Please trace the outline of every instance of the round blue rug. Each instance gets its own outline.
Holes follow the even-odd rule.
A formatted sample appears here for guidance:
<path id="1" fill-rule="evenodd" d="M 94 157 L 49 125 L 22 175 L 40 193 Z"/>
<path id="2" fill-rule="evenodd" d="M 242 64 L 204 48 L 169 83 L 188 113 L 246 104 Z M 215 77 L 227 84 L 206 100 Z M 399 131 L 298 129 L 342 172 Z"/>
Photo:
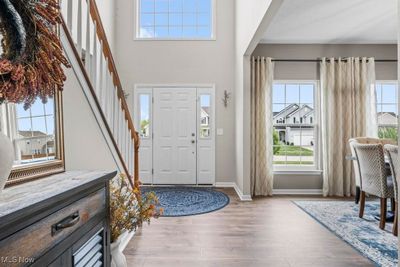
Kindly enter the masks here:
<path id="1" fill-rule="evenodd" d="M 174 217 L 194 215 L 207 213 L 218 210 L 229 204 L 229 197 L 222 192 L 214 190 L 210 188 L 192 187 L 142 187 L 141 190 L 143 193 L 152 191 L 156 193 L 160 203 L 159 206 L 164 209 L 162 217 Z"/>

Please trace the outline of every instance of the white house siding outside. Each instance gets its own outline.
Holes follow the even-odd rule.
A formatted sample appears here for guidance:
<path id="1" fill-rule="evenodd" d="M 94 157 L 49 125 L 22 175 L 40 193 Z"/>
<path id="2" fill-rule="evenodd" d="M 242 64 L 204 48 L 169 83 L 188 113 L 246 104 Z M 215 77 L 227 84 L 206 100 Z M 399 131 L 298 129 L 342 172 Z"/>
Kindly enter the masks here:
<path id="1" fill-rule="evenodd" d="M 279 135 L 279 140 L 284 143 L 289 145 L 300 146 L 313 146 L 315 141 L 314 140 L 314 130 L 313 126 L 314 120 L 314 109 L 308 105 L 291 104 L 287 107 L 281 111 L 276 113 L 273 118 L 274 122 L 275 129 Z"/>
<path id="2" fill-rule="evenodd" d="M 55 153 L 54 140 L 54 135 L 46 135 L 45 133 L 38 131 L 18 131 L 18 139 L 14 140 L 15 146 L 15 150 L 18 151 L 16 157 L 16 164 L 26 163 L 43 159 L 43 158 L 54 157 Z"/>
<path id="3" fill-rule="evenodd" d="M 379 112 L 378 115 L 378 119 L 379 125 L 388 126 L 395 126 L 397 125 L 397 121 L 398 119 L 395 113 L 391 112 Z"/>

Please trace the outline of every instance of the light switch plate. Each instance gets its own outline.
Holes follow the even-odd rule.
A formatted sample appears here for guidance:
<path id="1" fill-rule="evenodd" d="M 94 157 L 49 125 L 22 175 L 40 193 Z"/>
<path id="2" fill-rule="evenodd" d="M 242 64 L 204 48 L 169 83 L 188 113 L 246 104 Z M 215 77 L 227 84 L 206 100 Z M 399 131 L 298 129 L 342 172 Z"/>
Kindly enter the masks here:
<path id="1" fill-rule="evenodd" d="M 222 136 L 224 133 L 223 128 L 218 128 L 217 130 L 217 134 L 218 136 Z"/>

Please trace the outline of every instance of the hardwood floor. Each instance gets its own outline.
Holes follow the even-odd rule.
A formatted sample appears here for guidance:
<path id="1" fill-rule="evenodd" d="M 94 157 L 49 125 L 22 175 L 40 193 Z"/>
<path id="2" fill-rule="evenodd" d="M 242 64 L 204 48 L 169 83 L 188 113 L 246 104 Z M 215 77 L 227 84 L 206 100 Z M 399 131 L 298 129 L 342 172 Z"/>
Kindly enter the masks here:
<path id="1" fill-rule="evenodd" d="M 258 198 L 251 202 L 241 202 L 233 189 L 221 189 L 230 196 L 230 204 L 222 210 L 202 215 L 171 218 L 161 218 L 152 221 L 151 225 L 139 230 L 130 242 L 124 252 L 127 257 L 128 266 L 154 266 L 195 267 L 199 266 L 232 267 L 238 266 L 248 267 L 259 266 L 266 267 L 321 266 L 325 267 L 374 266 L 369 260 L 360 255 L 357 251 L 330 232 L 292 203 L 293 197 Z"/>

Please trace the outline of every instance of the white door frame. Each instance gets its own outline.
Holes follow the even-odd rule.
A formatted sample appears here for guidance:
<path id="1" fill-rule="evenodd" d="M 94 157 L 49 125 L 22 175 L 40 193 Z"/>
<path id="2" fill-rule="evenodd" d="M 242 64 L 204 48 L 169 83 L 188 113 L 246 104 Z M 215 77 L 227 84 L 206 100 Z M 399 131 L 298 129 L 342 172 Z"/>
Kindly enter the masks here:
<path id="1" fill-rule="evenodd" d="M 197 94 L 197 117 L 196 121 L 197 127 L 196 132 L 197 130 L 196 139 L 197 137 L 196 184 L 199 185 L 206 184 L 211 185 L 215 185 L 216 175 L 216 171 L 215 167 L 216 163 L 215 155 L 216 125 L 216 103 L 215 84 L 136 84 L 134 87 L 133 106 L 134 118 L 134 122 L 136 129 L 140 130 L 140 108 L 139 95 L 144 94 L 149 95 L 151 100 L 150 103 L 150 123 L 149 127 L 150 131 L 150 138 L 141 139 L 140 156 L 144 160 L 139 160 L 140 164 L 140 178 L 144 184 L 154 184 L 153 173 L 153 138 L 152 134 L 153 120 L 153 90 L 157 90 L 159 88 L 196 88 Z M 200 122 L 200 103 L 199 99 L 202 94 L 210 95 L 211 99 L 210 107 L 211 109 L 210 115 L 211 121 L 210 125 L 211 129 L 209 138 L 200 138 L 199 130 Z M 147 154 L 151 151 L 151 157 Z M 205 165 L 210 167 L 203 168 Z M 199 157 L 203 154 L 202 158 Z"/>

